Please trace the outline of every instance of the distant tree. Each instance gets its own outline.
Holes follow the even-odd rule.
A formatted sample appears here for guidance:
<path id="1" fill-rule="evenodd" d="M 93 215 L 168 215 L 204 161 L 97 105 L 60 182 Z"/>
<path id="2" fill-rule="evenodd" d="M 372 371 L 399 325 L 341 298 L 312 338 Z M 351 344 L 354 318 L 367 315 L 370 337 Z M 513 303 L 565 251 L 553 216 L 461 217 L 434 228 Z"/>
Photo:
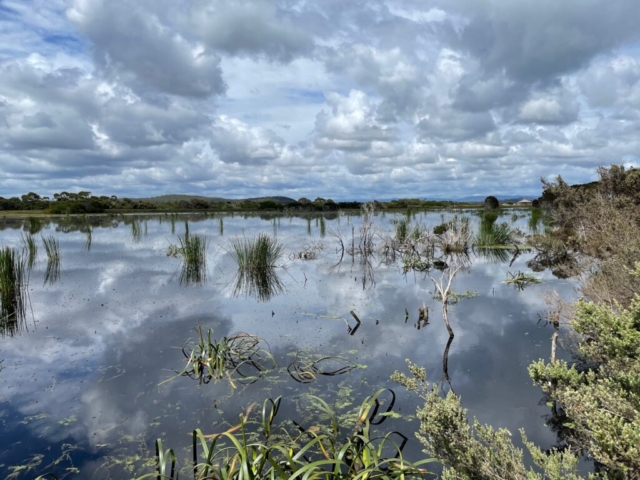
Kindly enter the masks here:
<path id="1" fill-rule="evenodd" d="M 484 204 L 485 208 L 491 209 L 495 209 L 499 208 L 499 203 L 498 199 L 494 196 L 489 196 L 484 200 Z"/>

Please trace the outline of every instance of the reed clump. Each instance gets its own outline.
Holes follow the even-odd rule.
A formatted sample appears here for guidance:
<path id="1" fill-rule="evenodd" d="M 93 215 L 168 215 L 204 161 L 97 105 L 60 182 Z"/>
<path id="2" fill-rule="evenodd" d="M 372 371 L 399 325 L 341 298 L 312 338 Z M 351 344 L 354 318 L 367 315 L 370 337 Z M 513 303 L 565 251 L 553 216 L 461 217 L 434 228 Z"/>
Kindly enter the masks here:
<path id="1" fill-rule="evenodd" d="M 206 256 L 208 243 L 206 237 L 202 235 L 190 234 L 188 222 L 185 222 L 185 230 L 184 234 L 178 236 L 179 245 L 176 246 L 170 245 L 168 254 L 174 256 L 181 256 L 183 261 L 181 275 L 181 284 L 186 285 L 193 283 L 203 283 L 206 279 Z"/>
<path id="2" fill-rule="evenodd" d="M 5 247 L 0 250 L 0 322 L 2 334 L 8 333 L 13 334 L 19 325 L 25 318 L 25 310 L 27 290 L 26 291 L 27 277 L 27 261 L 25 256 L 18 253 L 16 250 L 9 247 Z"/>
<path id="3" fill-rule="evenodd" d="M 261 232 L 255 239 L 241 238 L 235 238 L 231 240 L 231 256 L 238 265 L 239 270 L 250 271 L 263 272 L 275 267 L 278 260 L 282 255 L 284 250 L 284 245 L 267 234 Z"/>
<path id="4" fill-rule="evenodd" d="M 507 278 L 505 283 L 509 285 L 513 285 L 517 290 L 522 290 L 525 288 L 534 284 L 539 284 L 543 282 L 535 275 L 519 271 L 515 273 L 507 272 Z"/>

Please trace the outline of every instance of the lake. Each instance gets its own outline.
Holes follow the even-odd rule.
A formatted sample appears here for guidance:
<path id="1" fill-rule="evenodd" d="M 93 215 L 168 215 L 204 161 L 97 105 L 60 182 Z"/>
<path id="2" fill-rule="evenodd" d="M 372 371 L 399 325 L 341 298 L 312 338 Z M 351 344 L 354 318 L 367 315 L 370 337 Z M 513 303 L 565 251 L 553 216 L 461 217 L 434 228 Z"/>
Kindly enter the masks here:
<path id="1" fill-rule="evenodd" d="M 131 478 L 153 470 L 156 437 L 175 450 L 182 467 L 189 467 L 191 432 L 195 427 L 212 434 L 232 427 L 251 403 L 283 395 L 280 418 L 309 426 L 320 420 L 309 394 L 323 398 L 341 417 L 350 413 L 367 397 L 382 387 L 394 389 L 396 418 L 387 418 L 380 431 L 400 431 L 410 438 L 404 452 L 411 459 L 421 458 L 421 446 L 412 433 L 419 428 L 413 414 L 422 401 L 389 380 L 395 370 L 407 372 L 405 358 L 426 368 L 428 380 L 461 396 L 464 407 L 482 422 L 509 429 L 519 445 L 520 426 L 535 444 L 546 449 L 558 443 L 555 433 L 544 424 L 551 411 L 527 374 L 527 365 L 539 358 L 550 358 L 552 327 L 545 324 L 543 292 L 554 290 L 567 300 L 575 298 L 576 283 L 544 271 L 535 274 L 544 282 L 519 290 L 505 283 L 508 272 L 532 272 L 527 265 L 536 252 L 469 252 L 468 265 L 453 278 L 453 291 L 468 295 L 449 307 L 449 316 L 455 336 L 448 349 L 447 376 L 442 369 L 449 338 L 431 276 L 439 281 L 442 270 L 404 270 L 402 257 L 382 253 L 385 235 L 393 237 L 397 223 L 405 214 L 387 212 L 370 217 L 374 253 L 365 257 L 350 250 L 351 240 L 357 247 L 362 215 L 328 214 L 324 216 L 167 214 L 28 219 L 0 219 L 0 245 L 21 248 L 21 232 L 36 233 L 39 251 L 30 273 L 24 320 L 3 330 L 0 340 L 0 477 L 29 478 L 48 472 L 67 478 Z M 206 382 L 183 375 L 162 384 L 186 367 L 182 348 L 188 340 L 196 338 L 198 325 L 218 339 L 239 332 L 256 335 L 278 366 L 257 378 L 237 376 Z M 237 267 L 230 253 L 232 238 L 253 238 L 263 231 L 276 238 L 285 248 L 268 285 L 238 284 Z M 184 230 L 188 221 L 190 234 L 207 236 L 206 278 L 184 278 L 180 258 L 166 255 L 169 247 Z M 411 223 L 431 229 L 455 213 L 430 211 L 411 213 Z M 49 267 L 40 237 L 51 235 L 59 239 L 60 269 Z M 497 219 L 526 233 L 530 225 L 529 210 L 513 210 Z M 417 328 L 419 308 L 428 306 L 429 322 Z M 478 212 L 457 212 L 468 217 L 472 229 L 479 228 Z"/>

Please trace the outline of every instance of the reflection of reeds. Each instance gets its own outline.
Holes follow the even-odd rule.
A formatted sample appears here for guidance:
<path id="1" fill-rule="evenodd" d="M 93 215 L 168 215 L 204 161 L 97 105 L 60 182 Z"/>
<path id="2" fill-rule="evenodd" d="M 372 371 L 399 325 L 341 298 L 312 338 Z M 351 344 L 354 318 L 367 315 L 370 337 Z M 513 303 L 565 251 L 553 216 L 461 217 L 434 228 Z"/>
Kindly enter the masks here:
<path id="1" fill-rule="evenodd" d="M 320 234 L 321 237 L 324 238 L 326 233 L 326 225 L 324 216 L 320 216 L 319 218 Z"/>
<path id="2" fill-rule="evenodd" d="M 87 251 L 91 251 L 92 241 L 92 228 L 88 223 L 85 227 L 85 235 L 86 239 L 85 244 Z"/>
<path id="3" fill-rule="evenodd" d="M 45 274 L 45 283 L 52 284 L 59 280 L 60 274 L 60 257 L 59 242 L 57 238 L 51 235 L 47 237 L 42 236 L 42 240 L 47 256 L 47 264 Z"/>
<path id="4" fill-rule="evenodd" d="M 26 288 L 27 278 L 26 256 L 17 254 L 17 251 L 9 247 L 5 247 L 0 252 L 0 331 L 3 335 L 7 334 L 12 335 L 18 330 L 25 320 L 25 308 L 27 291 Z"/>
<path id="5" fill-rule="evenodd" d="M 206 263 L 207 241 L 206 237 L 199 235 L 190 234 L 188 222 L 185 222 L 185 233 L 178 236 L 179 243 L 178 252 L 182 257 L 183 261 L 180 282 L 183 285 L 198 284 L 206 282 Z"/>
<path id="6" fill-rule="evenodd" d="M 223 236 L 224 234 L 224 222 L 222 217 L 220 217 L 219 220 L 219 232 L 220 236 Z"/>
<path id="7" fill-rule="evenodd" d="M 142 236 L 142 231 L 140 223 L 138 220 L 133 220 L 131 224 L 131 234 L 133 242 L 136 243 L 140 241 Z"/>
<path id="8" fill-rule="evenodd" d="M 38 248 L 37 247 L 37 242 L 34 235 L 30 233 L 25 234 L 23 232 L 21 235 L 21 242 L 23 247 L 23 251 L 27 253 L 27 267 L 30 271 L 32 269 L 36 259 L 37 259 Z"/>

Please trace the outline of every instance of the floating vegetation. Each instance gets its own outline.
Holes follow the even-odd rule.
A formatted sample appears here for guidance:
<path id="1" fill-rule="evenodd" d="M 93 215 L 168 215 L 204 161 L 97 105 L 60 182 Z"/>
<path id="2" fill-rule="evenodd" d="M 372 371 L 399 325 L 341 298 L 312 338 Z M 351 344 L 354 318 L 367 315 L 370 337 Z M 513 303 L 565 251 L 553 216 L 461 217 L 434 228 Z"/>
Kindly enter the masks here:
<path id="1" fill-rule="evenodd" d="M 44 283 L 53 284 L 59 280 L 60 276 L 60 267 L 61 261 L 59 243 L 58 239 L 52 235 L 46 237 L 41 236 L 47 257 L 47 264 L 46 266 Z"/>
<path id="2" fill-rule="evenodd" d="M 308 359 L 297 359 L 289 364 L 287 371 L 294 380 L 300 383 L 310 383 L 315 381 L 319 375 L 326 376 L 338 376 L 349 372 L 360 367 L 359 365 L 351 363 L 346 359 L 336 356 L 326 356 L 314 360 Z"/>
<path id="3" fill-rule="evenodd" d="M 320 251 L 324 250 L 324 243 L 320 242 L 316 242 L 304 245 L 303 250 L 299 252 L 293 252 L 288 256 L 291 261 L 300 259 L 301 260 L 313 260 L 317 258 Z"/>
<path id="4" fill-rule="evenodd" d="M 198 338 L 194 343 L 189 340 L 181 350 L 188 361 L 183 371 L 160 383 L 162 384 L 181 376 L 186 376 L 198 380 L 200 384 L 208 384 L 212 379 L 216 381 L 226 378 L 235 389 L 235 382 L 243 384 L 253 383 L 269 371 L 277 366 L 274 358 L 269 351 L 261 347 L 263 341 L 257 336 L 244 333 L 237 333 L 228 337 L 224 337 L 217 341 L 212 338 L 213 330 L 209 329 L 205 338 L 202 332 L 201 326 L 197 326 Z M 191 342 L 190 351 L 186 346 Z"/>
<path id="5" fill-rule="evenodd" d="M 274 423 L 281 406 L 281 397 L 266 400 L 260 409 L 254 404 L 248 407 L 237 425 L 218 433 L 205 435 L 199 428 L 192 432 L 193 465 L 189 468 L 196 479 L 210 478 L 235 480 L 246 479 L 290 478 L 309 479 L 384 479 L 415 477 L 425 477 L 430 473 L 422 467 L 437 460 L 430 458 L 412 464 L 403 458 L 402 452 L 409 439 L 399 432 L 392 432 L 382 435 L 373 432 L 372 426 L 381 424 L 394 413 L 395 395 L 391 390 L 382 389 L 366 399 L 356 411 L 354 421 L 355 425 L 348 438 L 340 439 L 340 424 L 336 415 L 325 401 L 317 397 L 309 396 L 316 406 L 329 420 L 329 426 L 306 425 L 293 421 L 295 429 L 287 428 L 284 424 L 275 429 Z M 160 477 L 166 479 L 177 479 L 175 454 L 171 449 L 164 451 L 161 440 L 156 440 L 156 472 L 140 478 Z M 380 398 L 384 392 L 391 392 L 392 398 L 384 412 L 380 408 L 383 402 Z M 250 420 L 253 410 L 261 410 L 261 417 L 256 420 Z"/>
<path id="6" fill-rule="evenodd" d="M 189 227 L 188 222 L 185 222 L 185 233 L 178 236 L 179 243 L 178 250 L 178 254 L 182 256 L 183 261 L 182 265 L 180 281 L 181 284 L 187 286 L 191 284 L 200 284 L 206 282 L 206 263 L 207 241 L 206 237 L 201 235 L 193 235 L 189 233 Z"/>
<path id="7" fill-rule="evenodd" d="M 509 285 L 513 285 L 516 290 L 521 290 L 534 284 L 539 284 L 543 282 L 537 276 L 519 271 L 515 273 L 507 272 L 507 278 L 505 283 Z"/>
<path id="8" fill-rule="evenodd" d="M 447 301 L 448 305 L 453 305 L 457 304 L 460 300 L 477 297 L 479 295 L 477 291 L 467 291 L 460 293 L 455 292 L 451 291 L 447 297 Z M 442 302 L 442 297 L 440 293 L 437 293 L 432 297 L 436 300 Z"/>
<path id="9" fill-rule="evenodd" d="M 21 241 L 23 249 L 27 256 L 27 269 L 31 270 L 37 258 L 38 249 L 37 245 L 37 241 L 34 235 L 30 233 L 21 233 Z"/>
<path id="10" fill-rule="evenodd" d="M 27 261 L 25 255 L 19 254 L 16 250 L 9 247 L 4 247 L 0 252 L 0 330 L 3 336 L 7 334 L 12 335 L 24 325 L 25 319 L 28 280 L 27 275 Z"/>

